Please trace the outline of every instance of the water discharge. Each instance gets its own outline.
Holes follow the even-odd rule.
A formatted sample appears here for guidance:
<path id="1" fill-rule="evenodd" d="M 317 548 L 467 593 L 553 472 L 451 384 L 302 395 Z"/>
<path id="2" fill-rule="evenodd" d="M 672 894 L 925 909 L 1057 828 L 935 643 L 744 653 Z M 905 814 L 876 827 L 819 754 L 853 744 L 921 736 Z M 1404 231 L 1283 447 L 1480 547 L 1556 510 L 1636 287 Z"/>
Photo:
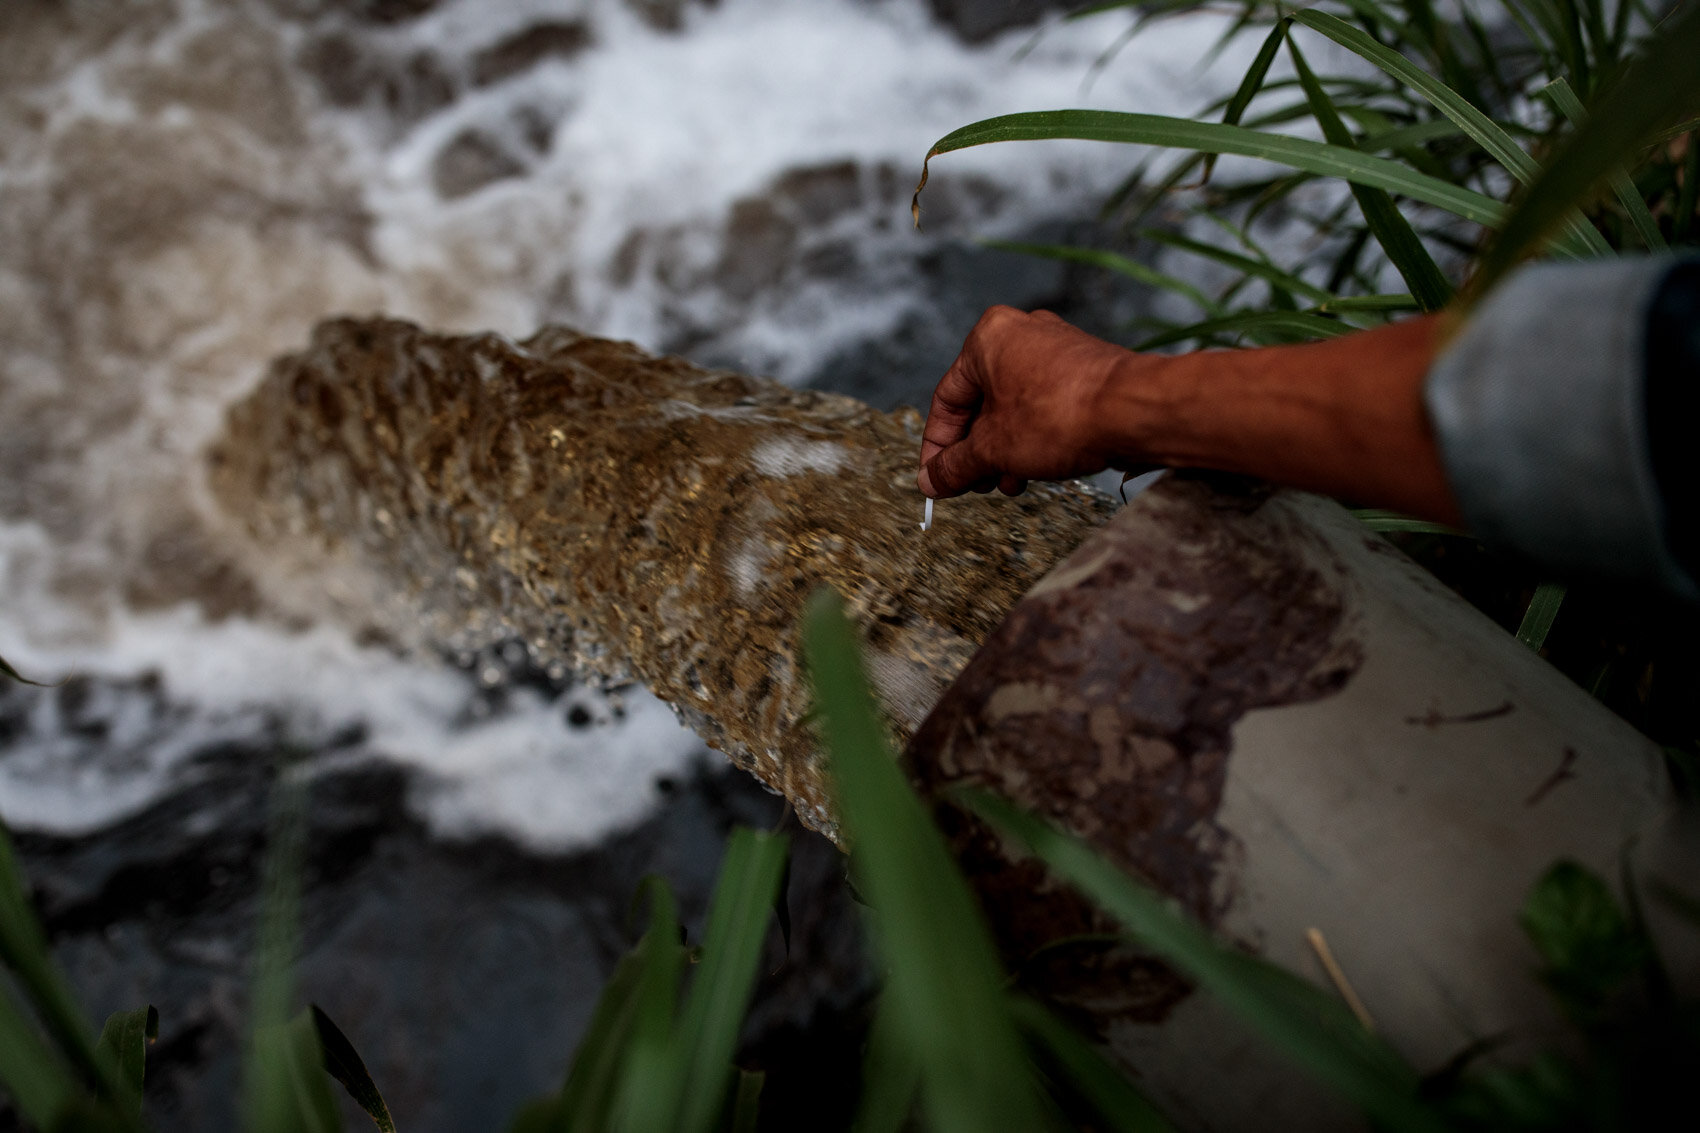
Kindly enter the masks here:
<path id="1" fill-rule="evenodd" d="M 337 313 L 384 311 L 437 329 L 526 335 L 552 320 L 796 384 L 838 385 L 880 405 L 921 397 L 982 304 L 1049 300 L 1060 276 L 960 248 L 965 236 L 1020 236 L 1045 218 L 1086 214 L 1127 169 L 1127 155 L 1092 146 L 996 147 L 962 156 L 934 183 L 925 233 L 911 232 L 905 208 L 919 156 L 936 136 L 979 116 L 1071 102 L 1187 113 L 1232 84 L 1233 52 L 1209 75 L 1192 69 L 1224 24 L 1209 16 L 1134 42 L 1087 94 L 1081 78 L 1124 25 L 1117 18 L 1056 26 L 1020 57 L 1027 30 L 971 47 L 934 21 L 920 0 L 516 3 L 147 0 L 122 7 L 0 4 L 0 655 L 45 679 L 80 674 L 60 691 L 0 689 L 0 812 L 17 828 L 96 830 L 182 785 L 207 751 L 282 738 L 305 750 L 390 759 L 422 771 L 417 805 L 446 833 L 499 830 L 552 847 L 592 840 L 642 815 L 655 774 L 676 772 L 701 746 L 639 691 L 616 704 L 578 687 L 589 726 L 564 722 L 559 675 L 516 685 L 500 653 L 462 656 L 464 676 L 359 633 L 366 619 L 290 621 L 210 516 L 201 452 L 271 357 L 301 347 L 316 321 Z M 674 489 L 635 483 L 638 496 Z"/>
<path id="2" fill-rule="evenodd" d="M 1111 512 L 1110 499 L 1081 484 L 1039 485 L 1016 501 L 952 500 L 925 537 L 911 523 L 921 419 L 912 409 L 884 415 L 850 399 L 648 356 L 633 347 L 552 327 L 516 346 L 497 336 L 442 337 L 396 321 L 337 321 L 320 326 L 309 351 L 279 361 L 259 390 L 232 411 L 228 432 L 211 453 L 217 496 L 274 557 L 283 550 L 354 549 L 351 566 L 377 566 L 369 608 L 390 607 L 389 628 L 404 636 L 422 625 L 435 640 L 518 636 L 542 663 L 561 661 L 610 681 L 641 680 L 709 742 L 789 798 L 806 824 L 837 834 L 812 729 L 797 634 L 803 603 L 817 585 L 835 586 L 866 629 L 870 671 L 899 738 L 904 741 L 1014 601 Z"/>

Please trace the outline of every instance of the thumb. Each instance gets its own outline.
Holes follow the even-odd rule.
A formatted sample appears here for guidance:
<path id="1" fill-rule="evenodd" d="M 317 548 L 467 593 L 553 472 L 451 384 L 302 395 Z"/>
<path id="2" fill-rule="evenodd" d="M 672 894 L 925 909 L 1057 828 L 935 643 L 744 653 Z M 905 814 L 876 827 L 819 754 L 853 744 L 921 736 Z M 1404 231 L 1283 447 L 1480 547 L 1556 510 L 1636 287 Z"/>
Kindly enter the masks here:
<path id="1" fill-rule="evenodd" d="M 959 495 L 977 483 L 995 474 L 997 470 L 974 450 L 971 437 L 944 449 L 923 467 L 919 479 L 920 486 L 924 494 L 938 499 Z"/>

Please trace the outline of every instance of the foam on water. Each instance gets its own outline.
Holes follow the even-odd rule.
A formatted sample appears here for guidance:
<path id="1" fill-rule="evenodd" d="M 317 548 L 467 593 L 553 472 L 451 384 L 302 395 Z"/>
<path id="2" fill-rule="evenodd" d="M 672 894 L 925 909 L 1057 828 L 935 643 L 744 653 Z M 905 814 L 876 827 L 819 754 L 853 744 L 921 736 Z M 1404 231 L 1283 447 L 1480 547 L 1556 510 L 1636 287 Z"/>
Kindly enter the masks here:
<path id="1" fill-rule="evenodd" d="M 1115 17 L 1054 26 L 1018 59 L 1027 31 L 972 49 L 932 22 L 919 0 L 733 0 L 687 9 L 681 33 L 656 31 L 621 3 L 449 0 L 413 22 L 365 25 L 337 12 L 290 17 L 288 4 L 154 1 L 120 11 L 49 15 L 17 5 L 0 15 L 0 481 L 0 654 L 39 678 L 89 677 L 54 693 L 7 689 L 0 705 L 0 813 L 13 827 L 96 830 L 192 780 L 220 744 L 288 743 L 328 760 L 381 756 L 418 769 L 418 809 L 444 833 L 496 831 L 551 847 L 581 844 L 639 819 L 653 802 L 655 777 L 679 773 L 702 749 L 652 697 L 628 692 L 622 714 L 585 688 L 558 696 L 521 686 L 494 700 L 475 674 L 359 641 L 360 625 L 286 620 L 208 521 L 199 456 L 231 402 L 322 316 L 381 309 L 445 329 L 489 328 L 520 336 L 550 318 L 664 349 L 708 341 L 716 357 L 800 381 L 843 344 L 880 336 L 926 299 L 914 260 L 943 239 L 1012 233 L 1040 218 L 1083 213 L 1127 168 L 1127 154 L 1077 143 L 984 148 L 940 160 L 922 235 L 908 230 L 908 195 L 927 145 L 956 126 L 994 113 L 1082 104 L 1185 114 L 1231 86 L 1243 54 L 1230 52 L 1207 74 L 1192 69 L 1225 25 L 1215 15 L 1169 22 L 1137 39 L 1084 97 L 1087 68 L 1126 23 Z M 587 43 L 491 80 L 477 61 L 541 19 L 588 28 Z M 797 276 L 790 263 L 831 253 L 833 269 Z"/>

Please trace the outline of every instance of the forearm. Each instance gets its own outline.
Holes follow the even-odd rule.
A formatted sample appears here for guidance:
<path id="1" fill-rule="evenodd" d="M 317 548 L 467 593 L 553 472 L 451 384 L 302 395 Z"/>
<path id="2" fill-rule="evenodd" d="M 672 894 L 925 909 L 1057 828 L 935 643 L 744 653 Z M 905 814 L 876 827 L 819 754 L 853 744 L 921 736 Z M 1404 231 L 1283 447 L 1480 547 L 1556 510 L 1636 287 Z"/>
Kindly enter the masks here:
<path id="1" fill-rule="evenodd" d="M 1161 359 L 1133 355 L 1100 390 L 1096 418 L 1108 434 L 1107 447 L 1131 460 L 1237 472 L 1449 523 L 1460 521 L 1422 401 L 1422 384 L 1435 352 L 1436 318 L 1425 317 L 1313 344 L 1196 353 Z"/>

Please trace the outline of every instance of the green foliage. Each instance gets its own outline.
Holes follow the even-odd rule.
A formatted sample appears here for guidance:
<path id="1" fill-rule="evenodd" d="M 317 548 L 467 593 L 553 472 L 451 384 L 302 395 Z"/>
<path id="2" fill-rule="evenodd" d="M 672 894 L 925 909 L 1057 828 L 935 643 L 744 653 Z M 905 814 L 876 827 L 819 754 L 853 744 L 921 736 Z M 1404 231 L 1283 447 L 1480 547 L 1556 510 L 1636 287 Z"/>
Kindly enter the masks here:
<path id="1" fill-rule="evenodd" d="M 323 1056 L 324 1070 L 342 1085 L 350 1096 L 373 1120 L 380 1133 L 395 1133 L 395 1126 L 387 1107 L 370 1074 L 353 1045 L 324 1011 L 314 1003 L 308 1009 Z"/>
<path id="2" fill-rule="evenodd" d="M 599 1000 L 560 1094 L 526 1106 L 511 1128 L 517 1133 L 572 1133 L 613 1130 L 705 1131 L 749 1128 L 758 1107 L 762 1078 L 736 1070 L 731 1060 L 752 991 L 786 856 L 785 839 L 741 828 L 732 834 L 711 906 L 705 940 L 695 963 L 697 970 L 682 1008 L 678 998 L 684 970 L 691 957 L 683 942 L 672 893 L 659 878 L 647 879 L 641 892 L 649 899 L 649 928 L 632 952 L 622 959 Z"/>
<path id="3" fill-rule="evenodd" d="M 858 887 L 876 911 L 869 928 L 888 970 L 880 1011 L 890 1021 L 875 1037 L 892 1043 L 895 1057 L 913 1059 L 918 1066 L 921 1103 L 933 1129 L 966 1133 L 995 1128 L 1038 1130 L 1052 1126 L 1005 999 L 1002 969 L 971 892 L 955 868 L 943 840 L 897 768 L 864 678 L 853 632 L 835 596 L 824 592 L 811 600 L 804 621 L 804 641 L 823 737 L 830 753 L 840 815 L 851 841 L 851 867 Z"/>
<path id="4" fill-rule="evenodd" d="M 1580 127 L 1560 144 L 1482 259 L 1471 289 L 1477 299 L 1542 241 L 1574 203 L 1588 201 L 1595 187 L 1625 167 L 1635 165 L 1638 156 L 1673 128 L 1691 130 L 1700 108 L 1700 69 L 1693 64 L 1700 55 L 1700 6 L 1691 2 L 1678 8 L 1649 40 L 1644 55 L 1624 67 L 1622 77 L 1612 83 Z M 1591 71 L 1585 65 L 1572 64 L 1572 75 L 1586 91 Z M 1585 59 L 1576 46 L 1576 36 L 1566 35 L 1572 54 Z"/>
<path id="5" fill-rule="evenodd" d="M 1199 116 L 1221 111 L 1220 122 L 1096 110 L 1062 110 L 1006 115 L 967 125 L 941 138 L 927 153 L 912 209 L 917 217 L 931 158 L 957 149 L 1000 141 L 1081 138 L 1191 151 L 1142 194 L 1150 166 L 1141 166 L 1106 209 L 1126 215 L 1125 230 L 1160 249 L 1202 256 L 1239 274 L 1215 296 L 1124 251 L 1028 248 L 1048 257 L 1098 264 L 1184 299 L 1198 311 L 1194 319 L 1159 323 L 1134 349 L 1295 342 L 1331 337 L 1411 308 L 1468 310 L 1518 263 L 1543 250 L 1577 258 L 1700 240 L 1700 66 L 1700 3 L 1680 4 L 1659 22 L 1636 0 L 1501 0 L 1501 13 L 1521 34 L 1510 43 L 1468 5 L 1443 19 L 1428 0 L 1329 0 L 1295 11 L 1259 0 L 1245 0 L 1224 42 L 1250 29 L 1269 28 L 1237 90 Z M 1208 221 L 1245 249 L 1258 216 L 1318 176 L 1346 180 L 1355 203 L 1317 217 L 1295 209 L 1315 230 L 1309 248 L 1328 241 L 1338 250 L 1323 282 L 1310 264 L 1284 265 L 1182 234 L 1142 226 L 1155 208 L 1180 202 L 1191 220 Z M 1324 37 L 1375 67 L 1379 79 L 1312 72 L 1291 29 Z M 1516 635 L 1535 650 L 1543 647 L 1565 594 L 1562 586 L 1537 586 Z M 1299 171 L 1228 186 L 1209 186 L 1217 154 L 1257 157 Z M 1395 268 L 1411 294 L 1398 297 L 1377 292 L 1382 262 Z M 1322 142 L 1290 135 L 1280 128 L 1308 116 L 1322 129 Z M 1285 38 L 1296 77 L 1271 81 L 1270 71 Z M 1458 299 L 1436 252 L 1451 251 L 1454 277 L 1470 277 Z M 1558 111 L 1548 123 L 1529 113 L 1539 95 Z M 1471 224 L 1489 232 L 1487 250 L 1478 255 Z M 1612 186 L 1612 207 L 1595 198 L 1602 182 Z M 1687 132 L 1680 158 L 1665 142 Z M 1130 6 L 1110 3 L 1091 6 L 1082 15 Z M 1508 184 L 1521 187 L 1509 204 L 1501 200 Z"/>
<path id="6" fill-rule="evenodd" d="M 150 1005 L 146 1007 L 112 1014 L 105 1022 L 97 1044 L 97 1051 L 116 1068 L 124 1091 L 123 1102 L 127 1111 L 139 1118 L 141 1114 L 147 1047 L 157 1039 L 159 1019 L 157 1009 Z"/>
<path id="7" fill-rule="evenodd" d="M 41 1129 L 54 1129 L 66 1122 L 97 1118 L 116 1131 L 141 1128 L 131 1105 L 131 1091 L 121 1070 L 122 1058 L 102 1052 L 69 986 L 54 963 L 7 835 L 0 830 L 0 959 L 12 977 L 9 986 L 0 987 L 0 1076 L 26 1118 Z"/>
<path id="8" fill-rule="evenodd" d="M 1554 583 L 1541 583 L 1536 587 L 1535 592 L 1528 605 L 1521 623 L 1516 633 L 1517 639 L 1538 652 L 1544 645 L 1556 618 L 1566 592 L 1566 586 Z"/>
<path id="9" fill-rule="evenodd" d="M 1534 888 L 1518 919 L 1542 959 L 1541 976 L 1570 1015 L 1579 1022 L 1592 1022 L 1629 979 L 1644 970 L 1650 959 L 1650 945 L 1643 932 L 1626 917 L 1606 883 L 1574 862 L 1566 861 L 1556 863 Z"/>
<path id="10" fill-rule="evenodd" d="M 305 834 L 305 787 L 286 780 L 275 793 L 270 844 L 262 877 L 260 922 L 257 937 L 247 1047 L 243 1068 L 242 1107 L 245 1128 L 251 1133 L 335 1133 L 341 1129 L 340 1114 L 323 1070 L 324 1058 L 316 1028 L 308 1012 L 292 1015 L 294 962 L 298 946 L 300 890 Z"/>

